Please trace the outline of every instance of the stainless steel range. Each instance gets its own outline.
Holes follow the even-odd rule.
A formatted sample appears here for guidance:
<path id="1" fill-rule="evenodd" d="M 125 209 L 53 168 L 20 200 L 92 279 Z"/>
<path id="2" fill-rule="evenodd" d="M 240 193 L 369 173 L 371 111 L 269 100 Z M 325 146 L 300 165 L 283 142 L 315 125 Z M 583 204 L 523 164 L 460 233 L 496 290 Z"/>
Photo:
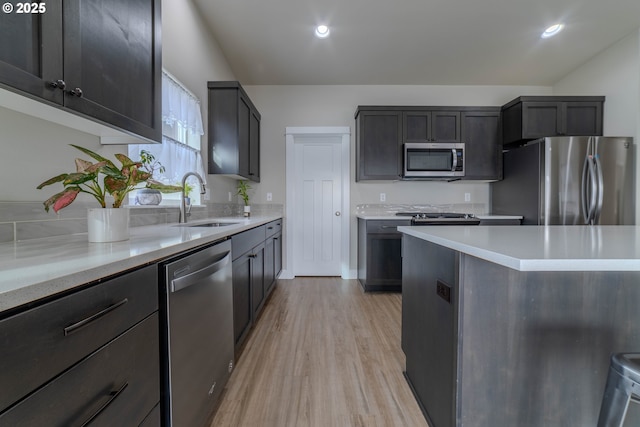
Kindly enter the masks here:
<path id="1" fill-rule="evenodd" d="M 397 212 L 396 216 L 411 216 L 411 225 L 476 225 L 480 224 L 480 219 L 476 217 L 473 214 L 459 213 L 425 212 L 426 213 L 406 212 Z"/>

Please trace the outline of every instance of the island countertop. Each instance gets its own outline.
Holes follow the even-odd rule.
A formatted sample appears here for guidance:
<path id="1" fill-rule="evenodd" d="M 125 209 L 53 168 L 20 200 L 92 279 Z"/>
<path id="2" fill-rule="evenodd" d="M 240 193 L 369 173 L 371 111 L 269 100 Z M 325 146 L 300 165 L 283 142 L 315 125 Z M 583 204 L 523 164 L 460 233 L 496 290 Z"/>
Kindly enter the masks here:
<path id="1" fill-rule="evenodd" d="M 401 226 L 398 231 L 469 255 L 520 271 L 640 271 L 640 226 L 486 226 Z"/>
<path id="2" fill-rule="evenodd" d="M 267 215 L 248 219 L 237 217 L 219 218 L 195 221 L 186 225 L 216 221 L 233 223 L 232 225 L 220 227 L 190 227 L 183 224 L 171 224 L 137 227 L 130 228 L 130 240 L 110 243 L 88 243 L 86 233 L 80 234 L 46 238 L 0 244 L 0 312 L 43 298 L 137 267 L 166 258 L 184 251 L 224 238 L 278 219 L 282 215 Z"/>

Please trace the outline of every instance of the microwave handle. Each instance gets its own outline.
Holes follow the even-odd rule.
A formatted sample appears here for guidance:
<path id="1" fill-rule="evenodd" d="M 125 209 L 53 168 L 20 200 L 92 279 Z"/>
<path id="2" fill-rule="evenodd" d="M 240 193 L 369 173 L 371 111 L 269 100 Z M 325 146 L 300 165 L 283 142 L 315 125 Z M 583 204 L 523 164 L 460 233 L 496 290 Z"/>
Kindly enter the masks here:
<path id="1" fill-rule="evenodd" d="M 452 163 L 452 167 L 451 171 L 454 172 L 456 171 L 457 165 L 457 151 L 456 149 L 452 149 L 453 160 Z"/>

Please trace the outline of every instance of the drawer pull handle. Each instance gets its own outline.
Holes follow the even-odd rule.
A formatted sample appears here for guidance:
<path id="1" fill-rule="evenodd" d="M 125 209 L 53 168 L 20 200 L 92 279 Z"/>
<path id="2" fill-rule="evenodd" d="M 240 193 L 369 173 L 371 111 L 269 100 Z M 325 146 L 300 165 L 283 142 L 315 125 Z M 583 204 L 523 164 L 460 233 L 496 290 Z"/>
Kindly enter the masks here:
<path id="1" fill-rule="evenodd" d="M 379 227 L 382 229 L 393 229 L 397 230 L 397 226 L 386 226 L 384 225 Z"/>
<path id="2" fill-rule="evenodd" d="M 101 317 L 102 317 L 121 306 L 127 303 L 128 299 L 126 298 L 121 301 L 117 302 L 93 315 L 82 320 L 69 326 L 64 328 L 64 335 L 67 336 Z"/>
<path id="3" fill-rule="evenodd" d="M 85 427 L 88 425 L 106 409 L 121 393 L 125 390 L 129 383 L 125 383 L 125 384 L 115 391 L 109 392 L 109 400 L 104 403 L 94 414 L 83 423 L 82 422 L 81 427 Z"/>

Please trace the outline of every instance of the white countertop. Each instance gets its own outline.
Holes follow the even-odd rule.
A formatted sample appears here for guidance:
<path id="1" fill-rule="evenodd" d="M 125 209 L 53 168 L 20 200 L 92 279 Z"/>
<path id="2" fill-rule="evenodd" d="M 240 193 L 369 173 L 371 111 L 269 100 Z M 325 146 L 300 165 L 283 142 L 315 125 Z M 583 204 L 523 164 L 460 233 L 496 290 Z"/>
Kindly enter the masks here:
<path id="1" fill-rule="evenodd" d="M 280 218 L 280 214 L 249 218 L 218 218 L 191 222 L 186 225 L 217 221 L 237 223 L 232 225 L 221 227 L 190 227 L 174 224 L 134 227 L 130 229 L 130 240 L 111 243 L 88 243 L 86 234 L 71 235 L 0 244 L 0 311 L 6 310 L 33 301 L 136 267 L 141 266 L 198 246 L 221 239 Z"/>
<path id="2" fill-rule="evenodd" d="M 409 220 L 412 218 L 409 216 L 397 216 L 391 213 L 389 214 L 357 214 L 356 217 L 361 219 L 370 220 Z M 478 218 L 482 220 L 520 220 L 524 217 L 520 216 L 497 215 L 483 214 L 475 215 Z"/>
<path id="3" fill-rule="evenodd" d="M 460 252 L 520 271 L 640 271 L 640 226 L 465 226 L 411 227 L 397 227 L 400 232 L 450 248 Z"/>

